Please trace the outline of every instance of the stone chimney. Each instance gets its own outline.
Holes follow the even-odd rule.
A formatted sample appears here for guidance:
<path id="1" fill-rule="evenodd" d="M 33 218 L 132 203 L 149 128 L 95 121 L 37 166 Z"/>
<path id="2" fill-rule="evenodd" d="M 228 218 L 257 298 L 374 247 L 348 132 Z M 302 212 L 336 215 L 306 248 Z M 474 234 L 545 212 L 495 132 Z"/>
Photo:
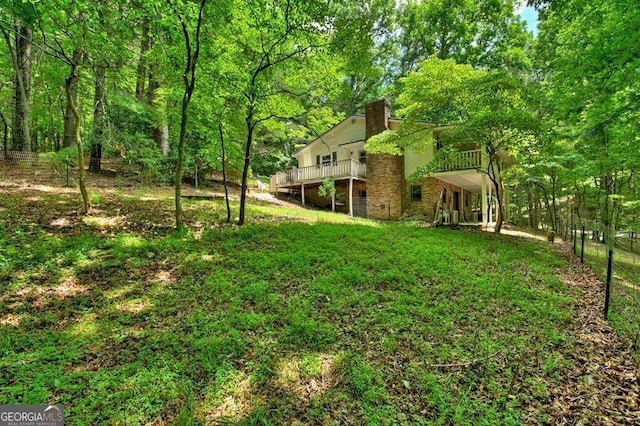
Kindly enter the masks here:
<path id="1" fill-rule="evenodd" d="M 367 169 L 367 217 L 375 219 L 388 220 L 396 220 L 400 218 L 402 211 L 402 207 L 404 176 L 404 157 L 385 154 L 373 154 L 366 153 Z M 389 129 L 390 107 L 389 100 L 382 99 L 365 105 L 366 120 L 366 139 Z"/>
<path id="2" fill-rule="evenodd" d="M 381 99 L 370 103 L 365 106 L 366 126 L 366 139 L 369 139 L 370 137 L 389 129 L 390 107 L 390 102 L 386 99 Z"/>

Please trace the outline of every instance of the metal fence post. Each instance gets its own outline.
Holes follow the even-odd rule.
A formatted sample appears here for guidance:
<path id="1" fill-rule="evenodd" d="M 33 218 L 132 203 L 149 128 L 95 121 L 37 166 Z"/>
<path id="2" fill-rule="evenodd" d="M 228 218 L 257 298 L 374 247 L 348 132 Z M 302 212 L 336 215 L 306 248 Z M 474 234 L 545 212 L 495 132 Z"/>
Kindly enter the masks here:
<path id="1" fill-rule="evenodd" d="M 608 316 L 611 288 L 612 272 L 613 254 L 613 250 L 609 249 L 608 251 L 607 266 L 607 273 L 606 282 L 605 295 L 604 314 L 604 318 L 608 320 Z"/>
<path id="2" fill-rule="evenodd" d="M 585 227 L 583 224 L 582 228 L 581 237 L 581 255 L 580 259 L 581 263 L 584 263 L 584 255 L 585 237 Z"/>

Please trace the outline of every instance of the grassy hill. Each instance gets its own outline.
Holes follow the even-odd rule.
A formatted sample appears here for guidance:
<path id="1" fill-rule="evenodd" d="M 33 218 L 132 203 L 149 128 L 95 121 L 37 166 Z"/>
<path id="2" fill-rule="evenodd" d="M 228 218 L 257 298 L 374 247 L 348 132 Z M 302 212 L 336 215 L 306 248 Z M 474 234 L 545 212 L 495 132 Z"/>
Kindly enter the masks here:
<path id="1" fill-rule="evenodd" d="M 514 424 L 548 420 L 549 390 L 561 384 L 568 353 L 575 350 L 576 340 L 569 333 L 577 290 L 562 283 L 554 271 L 565 263 L 555 256 L 548 243 L 517 238 L 420 227 L 404 223 L 380 223 L 254 201 L 249 212 L 253 223 L 241 228 L 219 224 L 223 211 L 221 202 L 186 201 L 191 235 L 172 236 L 169 189 L 104 189 L 93 191 L 94 214 L 84 218 L 75 216 L 76 192 L 47 186 L 5 186 L 1 188 L 3 216 L 0 233 L 0 402 L 34 404 L 53 402 L 64 404 L 68 423 L 159 424 L 165 423 L 314 424 Z"/>

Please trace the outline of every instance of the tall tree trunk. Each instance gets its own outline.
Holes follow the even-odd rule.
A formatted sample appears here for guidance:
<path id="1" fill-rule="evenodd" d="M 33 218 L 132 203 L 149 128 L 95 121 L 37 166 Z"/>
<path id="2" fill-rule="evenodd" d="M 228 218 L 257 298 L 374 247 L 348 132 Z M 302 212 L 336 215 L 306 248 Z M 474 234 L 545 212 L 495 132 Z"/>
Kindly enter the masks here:
<path id="1" fill-rule="evenodd" d="M 71 67 L 71 72 L 65 81 L 66 85 L 65 84 L 67 98 L 67 102 L 74 119 L 72 133 L 77 151 L 78 183 L 82 199 L 83 206 L 81 213 L 86 215 L 90 209 L 90 204 L 85 182 L 86 172 L 85 174 L 84 155 L 82 141 L 80 135 L 80 113 L 74 97 L 74 84 L 77 91 L 77 87 L 79 76 L 79 65 L 74 63 Z"/>
<path id="2" fill-rule="evenodd" d="M 526 193 L 527 191 L 527 202 L 528 222 L 529 228 L 532 229 L 534 228 L 534 217 L 535 213 L 534 208 L 532 196 L 532 184 L 529 182 L 527 182 Z"/>
<path id="3" fill-rule="evenodd" d="M 243 168 L 241 187 L 241 193 L 238 225 L 243 225 L 245 220 L 245 210 L 247 190 L 248 175 L 251 155 L 251 149 L 253 141 L 254 124 L 253 119 L 253 102 L 249 106 L 247 115 L 245 120 L 247 127 L 247 136 L 245 148 L 245 154 Z"/>
<path id="4" fill-rule="evenodd" d="M 135 90 L 136 97 L 140 102 L 144 102 L 145 90 L 145 82 L 147 78 L 147 54 L 151 48 L 151 40 L 149 34 L 149 20 L 145 17 L 142 24 L 142 35 L 140 49 L 140 55 L 138 63 L 136 78 L 136 92 Z"/>
<path id="5" fill-rule="evenodd" d="M 227 177 L 226 170 L 226 149 L 224 139 L 223 126 L 221 121 L 218 122 L 218 127 L 221 144 L 222 158 L 221 157 L 222 167 L 223 183 L 225 194 L 225 198 L 226 208 L 227 214 L 226 223 L 230 223 L 231 219 L 231 212 L 229 200 L 228 187 Z"/>
<path id="6" fill-rule="evenodd" d="M 167 156 L 169 151 L 169 131 L 166 114 L 166 106 L 164 100 L 158 102 L 157 95 L 161 87 L 161 81 L 162 76 L 157 75 L 153 69 L 149 74 L 149 81 L 147 97 L 148 104 L 155 110 L 157 118 L 156 117 L 157 122 L 152 130 L 152 135 L 156 144 L 164 156 Z"/>
<path id="7" fill-rule="evenodd" d="M 560 231 L 558 221 L 558 208 L 556 200 L 556 195 L 557 177 L 554 173 L 551 177 L 551 207 L 552 225 L 552 229 L 557 235 Z"/>
<path id="8" fill-rule="evenodd" d="M 50 141 L 49 149 L 50 148 L 57 152 L 59 148 L 57 141 L 55 128 L 54 125 L 54 114 L 55 108 L 54 103 L 49 93 L 47 93 L 48 109 L 48 138 Z"/>
<path id="9" fill-rule="evenodd" d="M 603 236 L 602 243 L 608 245 L 612 244 L 614 234 L 613 229 L 613 210 L 611 207 L 611 195 L 615 194 L 613 181 L 614 179 L 611 172 L 602 178 L 602 184 L 605 191 L 605 195 L 603 205 L 603 209 L 601 213 L 601 220 Z"/>
<path id="10" fill-rule="evenodd" d="M 76 48 L 73 54 L 71 66 L 73 70 L 67 79 L 67 103 L 64 116 L 64 130 L 63 147 L 70 147 L 74 145 L 75 139 L 76 115 L 73 110 L 77 105 L 77 95 L 79 78 L 79 74 L 77 71 L 78 65 L 80 62 L 82 54 L 82 50 L 80 48 Z"/>
<path id="11" fill-rule="evenodd" d="M 152 136 L 157 146 L 165 157 L 169 152 L 169 130 L 167 118 L 167 113 L 166 100 L 159 98 L 158 94 L 162 86 L 162 81 L 164 77 L 159 73 L 157 65 L 151 64 L 148 70 L 147 104 L 154 109 L 156 117 L 156 121 L 152 130 Z M 148 41 L 148 51 L 152 48 L 154 42 L 149 36 Z M 160 44 L 164 41 L 161 33 L 159 37 Z"/>
<path id="12" fill-rule="evenodd" d="M 105 91 L 106 67 L 104 63 L 100 63 L 96 65 L 95 72 L 94 105 L 93 127 L 89 170 L 93 172 L 100 172 L 101 168 L 102 144 L 104 140 L 105 130 Z"/>
<path id="13" fill-rule="evenodd" d="M 6 118 L 2 112 L 0 110 L 0 119 L 2 120 L 3 124 L 3 151 L 5 161 L 7 159 L 8 151 L 8 124 Z"/>
<path id="14" fill-rule="evenodd" d="M 32 135 L 31 147 L 30 148 L 28 152 L 38 152 L 39 150 L 39 137 L 38 126 L 38 122 L 37 118 L 34 118 L 32 123 L 31 128 L 35 130 Z"/>
<path id="15" fill-rule="evenodd" d="M 22 25 L 20 21 L 16 18 L 14 21 L 14 30 L 15 34 L 13 44 L 8 32 L 3 27 L 2 32 L 8 49 L 11 56 L 14 75 L 14 104 L 12 122 L 13 122 L 12 137 L 12 150 L 31 152 L 31 137 L 29 127 L 29 102 L 31 71 L 31 64 L 32 32 L 31 28 Z"/>
<path id="16" fill-rule="evenodd" d="M 176 167 L 175 182 L 175 208 L 176 230 L 180 232 L 184 231 L 183 211 L 181 203 L 181 195 L 182 181 L 184 173 L 184 149 L 188 116 L 188 108 L 195 88 L 197 60 L 198 60 L 200 47 L 200 34 L 206 0 L 201 0 L 194 43 L 196 50 L 192 53 L 190 38 L 188 30 L 182 16 L 178 15 L 185 39 L 187 50 L 187 60 L 183 76 L 183 80 L 185 87 L 182 104 L 180 134 L 178 144 L 178 155 Z"/>
<path id="17" fill-rule="evenodd" d="M 495 150 L 491 149 L 488 153 L 489 158 L 487 172 L 488 177 L 494 185 L 496 200 L 496 221 L 494 227 L 494 233 L 500 233 L 504 219 L 504 208 L 503 204 L 504 194 L 504 186 L 502 178 L 500 160 Z"/>
<path id="18" fill-rule="evenodd" d="M 153 137 L 156 144 L 162 153 L 166 157 L 169 152 L 169 129 L 168 124 L 166 118 L 166 112 L 163 108 L 160 112 L 161 122 L 159 126 L 153 129 Z"/>
<path id="19" fill-rule="evenodd" d="M 181 195 L 182 181 L 184 173 L 184 145 L 185 141 L 188 116 L 188 106 L 190 102 L 191 93 L 188 84 L 186 84 L 185 92 L 183 98 L 181 113 L 181 121 L 180 134 L 178 144 L 178 154 L 176 166 L 175 185 L 175 208 L 176 230 L 180 232 L 184 231 L 183 211 L 181 201 Z"/>
<path id="20" fill-rule="evenodd" d="M 13 141 L 15 150 L 23 150 L 27 152 L 32 152 L 30 129 L 29 128 L 29 107 L 32 57 L 32 43 L 33 35 L 30 27 L 22 25 L 16 18 L 15 25 L 16 38 L 15 36 L 16 56 L 18 64 L 14 86 L 16 99 L 15 108 Z"/>

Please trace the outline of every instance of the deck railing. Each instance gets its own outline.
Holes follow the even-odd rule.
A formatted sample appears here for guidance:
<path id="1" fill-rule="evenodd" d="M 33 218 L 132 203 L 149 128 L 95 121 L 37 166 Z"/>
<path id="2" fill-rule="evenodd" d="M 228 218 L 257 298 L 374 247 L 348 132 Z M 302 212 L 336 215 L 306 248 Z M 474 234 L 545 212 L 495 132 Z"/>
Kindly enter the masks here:
<path id="1" fill-rule="evenodd" d="M 441 172 L 463 170 L 482 168 L 482 150 L 476 148 L 476 150 L 456 152 L 448 155 L 446 159 L 439 160 L 439 162 L 436 168 L 436 172 Z"/>
<path id="2" fill-rule="evenodd" d="M 298 168 L 293 168 L 276 174 L 276 185 L 280 186 L 297 183 L 312 181 L 319 181 L 328 178 L 353 177 L 362 178 L 366 178 L 366 164 L 352 159 L 340 161 L 326 165 L 320 165 Z"/>

